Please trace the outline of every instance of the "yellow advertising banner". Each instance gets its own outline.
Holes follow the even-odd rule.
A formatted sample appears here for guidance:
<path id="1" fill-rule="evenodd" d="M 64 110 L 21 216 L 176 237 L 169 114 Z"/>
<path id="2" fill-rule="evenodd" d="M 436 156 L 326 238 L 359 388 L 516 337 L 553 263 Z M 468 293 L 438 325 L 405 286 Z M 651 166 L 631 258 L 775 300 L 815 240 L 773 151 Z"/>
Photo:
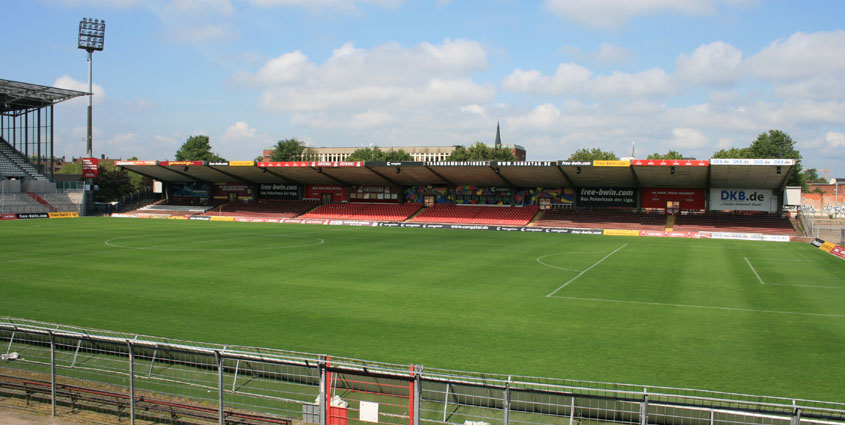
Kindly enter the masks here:
<path id="1" fill-rule="evenodd" d="M 176 215 L 178 216 L 168 216 L 167 219 L 174 220 L 185 220 L 189 219 L 185 216 L 180 216 Z"/>
<path id="2" fill-rule="evenodd" d="M 593 160 L 593 166 L 604 167 L 628 167 L 631 165 L 629 160 L 624 161 L 620 160 Z"/>
<path id="3" fill-rule="evenodd" d="M 48 213 L 49 218 L 78 218 L 79 216 L 78 212 L 52 212 Z"/>
<path id="4" fill-rule="evenodd" d="M 254 166 L 256 162 L 252 161 L 229 161 L 229 166 Z"/>
<path id="5" fill-rule="evenodd" d="M 830 252 L 836 245 L 830 242 L 826 242 L 818 248 L 826 252 Z"/>
<path id="6" fill-rule="evenodd" d="M 637 230 L 633 230 L 613 229 L 605 229 L 603 232 L 604 235 L 617 236 L 639 236 L 641 231 Z"/>
<path id="7" fill-rule="evenodd" d="M 210 221 L 221 221 L 230 222 L 234 221 L 234 217 L 216 216 L 212 216 L 211 218 L 210 216 Z"/>

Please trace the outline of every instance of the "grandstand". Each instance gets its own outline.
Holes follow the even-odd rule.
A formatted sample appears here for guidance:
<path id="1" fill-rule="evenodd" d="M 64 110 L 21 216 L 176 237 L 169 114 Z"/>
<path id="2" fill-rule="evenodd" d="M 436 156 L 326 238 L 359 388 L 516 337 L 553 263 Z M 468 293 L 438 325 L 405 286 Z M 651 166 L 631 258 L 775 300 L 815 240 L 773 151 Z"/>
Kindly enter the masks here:
<path id="1" fill-rule="evenodd" d="M 310 201 L 263 200 L 258 201 L 234 201 L 226 203 L 218 207 L 203 213 L 206 216 L 228 216 L 251 217 L 286 218 L 291 218 L 296 217 L 318 206 L 318 202 Z"/>
<path id="2" fill-rule="evenodd" d="M 322 205 L 303 215 L 302 218 L 311 219 L 342 219 L 383 221 L 396 222 L 403 221 L 417 212 L 423 205 L 412 203 L 406 204 L 381 204 L 359 203 L 350 203 L 348 204 L 332 204 Z"/>
<path id="3" fill-rule="evenodd" d="M 667 215 L 659 213 L 653 213 L 637 212 L 633 210 L 619 209 L 585 209 L 581 210 L 568 209 L 545 211 L 542 215 L 533 225 L 543 227 L 602 228 L 648 230 L 665 230 Z"/>
<path id="4" fill-rule="evenodd" d="M 0 137 L 0 176 L 7 178 L 15 178 L 30 179 L 44 181 L 48 181 L 48 178 L 39 172 L 33 165 L 28 162 L 26 158 L 17 151 L 4 139 Z"/>
<path id="5" fill-rule="evenodd" d="M 414 222 L 427 223 L 446 223 L 496 225 L 513 226 L 524 226 L 528 224 L 538 211 L 538 206 L 510 207 L 463 205 L 439 204 L 425 210 L 410 220 Z"/>

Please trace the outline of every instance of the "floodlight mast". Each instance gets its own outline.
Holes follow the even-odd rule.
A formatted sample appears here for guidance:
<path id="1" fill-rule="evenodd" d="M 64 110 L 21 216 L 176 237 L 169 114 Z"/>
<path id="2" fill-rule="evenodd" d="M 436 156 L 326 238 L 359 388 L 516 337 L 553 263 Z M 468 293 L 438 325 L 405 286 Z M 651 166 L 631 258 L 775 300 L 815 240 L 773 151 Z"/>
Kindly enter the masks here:
<path id="1" fill-rule="evenodd" d="M 88 72 L 88 91 L 87 114 L 87 145 L 86 154 L 88 158 L 93 156 L 92 144 L 93 134 L 92 109 L 93 85 L 92 79 L 93 57 L 93 51 L 102 51 L 104 43 L 105 21 L 103 20 L 87 18 L 82 18 L 79 25 L 78 42 L 78 48 L 83 49 L 87 51 Z M 91 188 L 92 180 L 87 177 L 83 193 L 83 198 L 81 211 L 81 215 L 87 215 L 88 199 L 88 192 Z"/>

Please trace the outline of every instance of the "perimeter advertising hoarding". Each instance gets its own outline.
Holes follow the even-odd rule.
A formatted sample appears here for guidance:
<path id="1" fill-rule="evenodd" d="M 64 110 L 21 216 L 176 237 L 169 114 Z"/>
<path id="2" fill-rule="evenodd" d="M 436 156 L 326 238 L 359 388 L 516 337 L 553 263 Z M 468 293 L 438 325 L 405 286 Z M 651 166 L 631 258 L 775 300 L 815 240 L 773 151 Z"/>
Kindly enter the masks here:
<path id="1" fill-rule="evenodd" d="M 156 165 L 158 161 L 152 160 L 137 160 L 133 161 L 116 161 L 115 164 L 117 166 L 145 166 Z"/>
<path id="2" fill-rule="evenodd" d="M 636 188 L 590 187 L 587 187 L 578 189 L 577 196 L 577 207 L 596 207 L 600 208 L 613 207 L 636 207 Z"/>
<path id="3" fill-rule="evenodd" d="M 631 162 L 627 160 L 593 160 L 591 165 L 598 167 L 629 167 L 631 164 Z"/>
<path id="4" fill-rule="evenodd" d="M 0 220 L 15 220 L 18 218 L 17 215 L 18 214 L 10 213 L 3 213 L 5 214 L 0 214 Z"/>
<path id="5" fill-rule="evenodd" d="M 45 212 L 43 213 L 17 213 L 18 219 L 44 219 L 49 218 L 49 214 Z"/>
<path id="6" fill-rule="evenodd" d="M 96 179 L 98 176 L 98 163 L 99 159 L 95 157 L 90 158 L 82 158 L 82 177 L 85 179 Z"/>
<path id="7" fill-rule="evenodd" d="M 336 162 L 316 161 L 290 161 L 286 162 L 258 162 L 257 167 L 292 167 L 296 168 L 309 167 L 359 167 L 363 166 L 363 162 L 359 161 L 340 161 Z"/>
<path id="8" fill-rule="evenodd" d="M 286 184 L 260 184 L 259 189 L 259 197 L 264 198 L 286 200 L 299 200 L 299 186 Z"/>
<path id="9" fill-rule="evenodd" d="M 711 188 L 710 193 L 709 210 L 714 210 L 721 211 L 725 210 L 738 211 L 749 211 L 776 212 L 778 208 L 777 198 L 774 194 L 772 190 L 764 189 L 741 189 Z"/>
<path id="10" fill-rule="evenodd" d="M 204 161 L 163 161 L 158 163 L 160 164 L 158 165 L 167 166 L 201 166 L 205 165 Z"/>
<path id="11" fill-rule="evenodd" d="M 705 189 L 679 189 L 649 188 L 643 188 L 642 193 L 641 208 L 650 208 L 661 209 L 666 208 L 667 201 L 681 201 L 680 210 L 701 210 L 705 209 Z"/>

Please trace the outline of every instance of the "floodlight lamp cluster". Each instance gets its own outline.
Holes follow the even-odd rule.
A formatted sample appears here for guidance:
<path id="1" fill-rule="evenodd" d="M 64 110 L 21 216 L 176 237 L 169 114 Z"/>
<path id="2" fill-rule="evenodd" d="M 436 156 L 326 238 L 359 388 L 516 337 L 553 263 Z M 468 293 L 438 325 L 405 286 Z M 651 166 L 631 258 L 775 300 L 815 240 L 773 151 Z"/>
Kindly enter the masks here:
<path id="1" fill-rule="evenodd" d="M 90 51 L 102 51 L 104 44 L 105 20 L 87 18 L 83 18 L 79 25 L 78 48 Z"/>

